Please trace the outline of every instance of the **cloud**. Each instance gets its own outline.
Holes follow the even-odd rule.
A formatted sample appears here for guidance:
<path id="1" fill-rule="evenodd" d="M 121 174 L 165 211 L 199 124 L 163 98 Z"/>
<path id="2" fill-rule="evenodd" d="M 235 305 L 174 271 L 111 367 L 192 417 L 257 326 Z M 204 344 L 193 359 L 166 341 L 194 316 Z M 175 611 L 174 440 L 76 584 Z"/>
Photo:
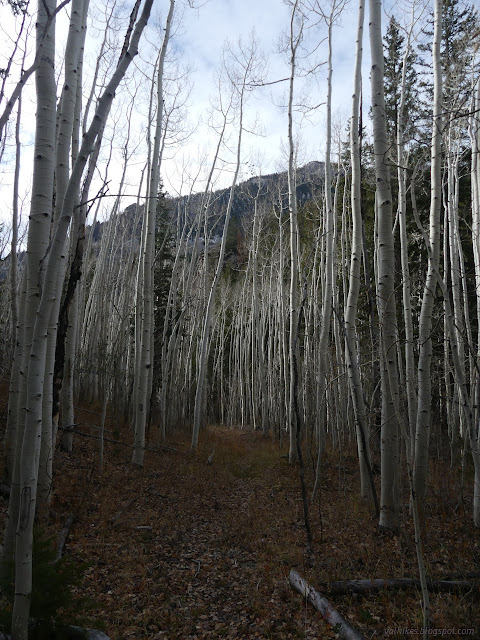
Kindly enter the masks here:
<path id="1" fill-rule="evenodd" d="M 288 56 L 278 52 L 280 34 L 288 30 L 290 20 L 289 7 L 279 0 L 210 0 L 197 10 L 184 5 L 172 44 L 172 51 L 192 68 L 191 77 L 193 88 L 188 105 L 188 118 L 192 127 L 196 127 L 195 133 L 177 149 L 169 149 L 165 156 L 162 173 L 170 190 L 188 189 L 188 183 L 180 168 L 182 157 L 190 157 L 190 174 L 196 174 L 200 150 L 210 149 L 210 155 L 205 166 L 211 163 L 211 151 L 218 138 L 207 125 L 210 106 L 218 103 L 216 80 L 221 65 L 223 45 L 227 38 L 234 46 L 241 37 L 245 42 L 253 28 L 268 63 L 267 79 L 271 82 L 289 76 Z M 285 83 L 257 89 L 249 101 L 246 116 L 248 126 L 257 121 L 261 136 L 245 135 L 243 158 L 247 161 L 260 154 L 263 158 L 262 173 L 276 170 L 285 157 L 282 148 L 287 136 L 286 94 L 288 87 Z M 333 109 L 348 114 L 351 106 L 357 15 L 356 6 L 352 6 L 342 15 L 342 26 L 334 29 L 333 64 Z M 297 112 L 295 116 L 296 128 L 302 141 L 301 159 L 305 162 L 323 159 L 325 110 L 324 104 L 306 118 Z M 136 188 L 146 154 L 143 139 L 148 102 L 149 82 L 146 76 L 141 82 L 142 98 L 138 97 L 133 128 L 140 145 L 128 171 L 127 182 Z M 318 105 L 326 101 L 326 66 L 320 67 L 316 78 L 296 79 L 296 101 Z M 157 54 L 164 22 L 159 17 L 158 26 L 149 26 L 149 45 L 145 39 L 141 44 L 141 56 L 151 65 Z M 369 82 L 368 17 L 366 17 L 364 36 L 364 109 L 368 110 Z M 33 86 L 26 91 L 28 115 L 23 136 L 24 141 L 32 137 L 35 107 Z M 91 78 L 95 51 L 99 44 L 91 31 L 87 42 L 85 78 Z M 115 193 L 121 170 L 121 153 L 115 150 L 115 160 L 110 169 L 111 191 Z M 312 48 L 327 34 L 325 27 L 309 31 L 307 46 Z M 30 153 L 22 160 L 25 170 L 23 184 L 31 181 Z M 317 60 L 326 60 L 326 47 L 325 42 L 316 53 Z M 9 202 L 11 195 L 5 195 L 5 189 L 11 190 L 11 183 L 7 180 L 2 191 L 3 200 Z M 60 30 L 63 43 L 68 27 L 64 17 Z M 118 19 L 119 33 L 123 33 L 126 21 Z M 123 103 L 122 87 L 115 102 Z M 226 185 L 232 178 L 228 171 L 223 181 Z M 159 9 L 165 14 L 167 5 L 164 1 Z M 4 15 L 5 9 L 0 7 L 0 16 Z M 122 118 L 122 107 L 118 107 L 120 114 Z M 224 149 L 222 156 L 228 155 Z"/>
<path id="2" fill-rule="evenodd" d="M 197 11 L 186 9 L 182 19 L 181 33 L 177 36 L 175 44 L 185 57 L 194 67 L 192 77 L 194 84 L 190 112 L 195 123 L 205 116 L 211 101 L 216 102 L 215 74 L 221 65 L 223 43 L 227 39 L 235 45 L 241 37 L 244 41 L 253 28 L 268 63 L 268 80 L 272 81 L 289 76 L 288 57 L 277 52 L 280 34 L 288 30 L 290 19 L 290 8 L 278 0 L 211 0 Z M 287 86 L 279 84 L 258 90 L 248 107 L 251 118 L 258 116 L 264 135 L 260 138 L 250 138 L 245 146 L 253 155 L 257 151 L 262 153 L 269 170 L 274 170 L 282 156 L 281 145 L 287 134 L 287 117 L 285 108 Z M 333 110 L 346 114 L 350 110 L 352 91 L 357 18 L 356 6 L 346 9 L 342 17 L 342 25 L 334 28 L 333 65 Z M 302 157 L 307 161 L 321 158 L 321 150 L 324 146 L 324 131 L 326 88 L 326 65 L 320 67 L 316 79 L 309 78 L 308 82 L 300 77 L 296 81 L 296 96 L 300 103 L 322 104 L 315 113 L 311 112 L 307 119 L 298 112 L 295 117 L 303 146 Z M 196 145 L 202 146 L 212 134 L 203 126 L 189 142 L 188 147 L 192 153 Z M 309 32 L 306 47 L 314 48 L 326 35 L 326 27 L 320 27 Z M 364 80 L 368 80 L 368 33 L 365 29 L 364 55 L 365 67 Z M 315 54 L 317 61 L 327 61 L 326 41 Z M 175 183 L 175 168 L 167 164 L 164 168 L 171 181 Z"/>

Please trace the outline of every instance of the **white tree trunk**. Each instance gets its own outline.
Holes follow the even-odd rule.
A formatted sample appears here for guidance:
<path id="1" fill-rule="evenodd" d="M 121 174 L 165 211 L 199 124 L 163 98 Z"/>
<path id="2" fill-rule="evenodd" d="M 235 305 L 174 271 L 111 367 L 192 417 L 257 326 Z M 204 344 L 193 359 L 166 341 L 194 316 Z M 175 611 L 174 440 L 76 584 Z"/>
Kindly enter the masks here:
<path id="1" fill-rule="evenodd" d="M 16 527 L 15 564 L 15 596 L 12 623 L 12 637 L 16 640 L 27 640 L 31 585 L 31 561 L 32 533 L 25 539 L 22 534 L 28 526 L 29 515 L 33 526 L 34 502 L 32 506 L 32 488 L 29 484 L 32 474 L 36 481 L 37 471 L 31 474 L 27 465 L 39 466 L 33 452 L 25 451 L 24 443 L 31 438 L 28 428 L 30 397 L 26 385 L 35 375 L 39 388 L 43 389 L 43 379 L 44 371 L 35 367 L 36 363 L 29 353 L 33 342 L 33 328 L 42 291 L 39 275 L 47 247 L 52 209 L 54 169 L 55 119 L 56 107 L 56 88 L 54 68 L 55 52 L 55 23 L 42 43 L 42 57 L 35 75 L 36 83 L 37 105 L 36 131 L 31 206 L 27 246 L 27 295 L 23 322 L 24 366 L 23 375 L 25 393 L 20 401 L 26 403 L 27 413 L 21 413 L 18 424 L 15 468 L 9 506 L 9 517 L 6 528 L 4 558 L 8 560 L 13 550 L 13 531 Z M 37 38 L 41 38 L 48 16 L 56 9 L 56 0 L 48 0 L 44 3 L 39 0 L 37 19 Z M 35 427 L 36 435 L 34 445 L 39 453 L 39 431 L 41 420 L 41 408 L 40 404 Z"/>
<path id="2" fill-rule="evenodd" d="M 404 147 L 404 125 L 405 91 L 406 78 L 408 58 L 410 54 L 410 41 L 413 23 L 408 35 L 402 63 L 401 91 L 397 117 L 397 163 L 398 185 L 398 216 L 399 220 L 402 279 L 403 310 L 405 329 L 405 382 L 407 398 L 408 416 L 408 438 L 406 442 L 407 453 L 413 461 L 414 435 L 416 422 L 417 408 L 414 343 L 412 308 L 411 299 L 411 286 L 408 255 L 408 243 L 406 223 L 406 194 L 407 190 L 406 186 L 407 174 L 405 166 L 406 161 Z"/>
<path id="3" fill-rule="evenodd" d="M 221 99 L 221 109 L 223 120 L 222 138 L 232 107 L 236 106 L 238 115 L 238 134 L 233 178 L 225 214 L 225 218 L 219 255 L 213 279 L 211 284 L 203 322 L 203 327 L 199 347 L 197 373 L 197 380 L 194 409 L 194 419 L 191 445 L 192 451 L 197 448 L 201 424 L 204 417 L 203 406 L 207 380 L 207 367 L 212 319 L 216 293 L 223 267 L 229 225 L 237 181 L 240 169 L 244 123 L 244 106 L 247 95 L 247 85 L 252 82 L 252 78 L 258 78 L 257 45 L 253 36 L 250 42 L 243 51 L 240 45 L 240 52 L 230 52 L 234 63 L 234 67 L 226 70 L 230 85 L 231 95 L 225 106 Z"/>
<path id="4" fill-rule="evenodd" d="M 20 310 L 18 299 L 18 257 L 17 253 L 19 217 L 18 213 L 20 169 L 21 153 L 20 128 L 21 120 L 21 95 L 18 102 L 18 109 L 15 136 L 16 149 L 12 208 L 13 212 L 12 225 L 10 280 L 12 339 L 14 348 L 9 391 L 7 425 L 5 433 L 5 473 L 4 482 L 9 488 L 12 482 L 15 462 L 15 447 L 18 416 L 18 399 L 20 380 L 20 361 L 22 357 L 22 334 L 18 329 L 19 317 L 23 317 L 25 300 L 24 291 L 21 292 Z M 22 278 L 23 283 L 26 278 Z"/>
<path id="5" fill-rule="evenodd" d="M 223 266 L 229 224 L 234 195 L 240 164 L 241 147 L 243 128 L 243 95 L 240 113 L 239 132 L 237 143 L 237 158 L 233 180 L 226 212 L 219 257 L 217 263 L 215 273 L 211 285 L 206 307 L 200 346 L 197 385 L 195 397 L 194 418 L 191 447 L 193 451 L 197 448 L 201 424 L 203 417 L 203 405 L 206 382 L 206 374 L 208 354 L 208 350 L 210 342 L 210 328 L 216 291 Z"/>
<path id="6" fill-rule="evenodd" d="M 136 387 L 135 426 L 134 447 L 132 459 L 132 463 L 139 466 L 143 466 L 146 422 L 151 395 L 151 371 L 153 367 L 153 350 L 152 346 L 153 322 L 153 267 L 155 244 L 155 229 L 157 198 L 160 174 L 163 107 L 163 78 L 166 55 L 175 5 L 175 0 L 170 0 L 164 35 L 158 64 L 157 83 L 157 115 L 151 166 L 149 180 L 148 197 L 144 222 L 145 229 L 142 262 L 142 307 L 140 345 L 136 369 L 138 379 L 135 383 Z"/>
<path id="7" fill-rule="evenodd" d="M 352 182 L 351 186 L 352 230 L 350 267 L 348 295 L 345 307 L 345 356 L 355 416 L 357 441 L 360 470 L 361 492 L 362 498 L 373 499 L 372 489 L 368 470 L 369 452 L 369 430 L 366 416 L 364 398 L 358 360 L 356 329 L 356 323 L 361 276 L 362 246 L 361 178 L 359 139 L 359 128 L 360 100 L 362 88 L 361 68 L 362 64 L 364 13 L 364 0 L 359 0 L 354 83 L 354 91 L 352 101 L 352 113 L 350 131 Z"/>
<path id="8" fill-rule="evenodd" d="M 394 282 L 395 266 L 394 246 L 392 228 L 392 199 L 388 163 L 388 145 L 385 114 L 384 87 L 384 63 L 381 24 L 382 0 L 370 0 L 370 24 L 372 107 L 376 182 L 377 254 L 376 284 L 377 288 L 377 302 L 380 330 L 381 391 L 382 395 L 381 468 L 381 501 L 380 528 L 395 529 L 397 524 L 398 457 L 398 418 L 394 406 L 398 406 L 397 337 Z"/>
<path id="9" fill-rule="evenodd" d="M 27 384 L 27 415 L 21 451 L 20 478 L 20 501 L 15 554 L 15 593 L 12 624 L 14 640 L 28 640 L 28 620 L 32 582 L 32 557 L 33 523 L 35 514 L 42 419 L 43 380 L 47 347 L 47 332 L 54 301 L 60 294 L 57 275 L 61 264 L 65 241 L 84 170 L 97 136 L 108 113 L 116 90 L 138 49 L 138 43 L 149 17 L 153 0 L 147 0 L 129 40 L 128 50 L 120 59 L 111 79 L 107 84 L 98 102 L 97 110 L 90 126 L 85 134 L 66 189 L 62 210 L 50 247 L 43 286 L 34 325 Z M 51 110 L 54 133 L 55 82 L 52 86 L 48 84 L 39 86 L 39 94 L 45 93 L 52 102 Z M 45 181 L 44 188 L 53 189 L 53 146 L 51 144 L 49 182 Z M 52 50 L 52 56 L 45 60 L 54 82 L 53 63 L 54 55 Z M 47 113 L 38 111 L 38 126 L 43 125 Z M 39 18 L 46 15 L 43 0 L 39 4 Z M 26 317 L 32 312 L 29 303 Z"/>
<path id="10" fill-rule="evenodd" d="M 297 51 L 303 36 L 303 17 L 300 17 L 300 26 L 295 34 L 295 25 L 297 18 L 298 0 L 295 0 L 291 13 L 290 26 L 290 67 L 288 111 L 288 192 L 290 219 L 290 266 L 289 329 L 288 359 L 289 365 L 289 392 L 288 415 L 289 437 L 289 460 L 291 464 L 297 457 L 296 440 L 296 431 L 301 427 L 297 423 L 297 416 L 294 409 L 295 399 L 300 383 L 298 379 L 298 361 L 299 355 L 298 332 L 299 310 L 298 275 L 299 244 L 297 212 L 297 202 L 295 168 L 295 149 L 293 133 L 293 110 L 294 84 L 296 73 Z"/>
<path id="11" fill-rule="evenodd" d="M 434 30 L 432 54 L 434 78 L 433 122 L 431 148 L 431 190 L 429 239 L 431 250 L 428 259 L 428 267 L 419 322 L 418 401 L 415 444 L 414 481 L 415 491 L 419 501 L 420 510 L 422 510 L 426 492 L 427 482 L 428 453 L 432 398 L 431 383 L 432 342 L 431 337 L 432 321 L 440 253 L 440 218 L 441 196 L 441 143 L 443 126 L 442 121 L 442 78 L 440 50 L 442 31 L 442 0 L 435 0 Z"/>

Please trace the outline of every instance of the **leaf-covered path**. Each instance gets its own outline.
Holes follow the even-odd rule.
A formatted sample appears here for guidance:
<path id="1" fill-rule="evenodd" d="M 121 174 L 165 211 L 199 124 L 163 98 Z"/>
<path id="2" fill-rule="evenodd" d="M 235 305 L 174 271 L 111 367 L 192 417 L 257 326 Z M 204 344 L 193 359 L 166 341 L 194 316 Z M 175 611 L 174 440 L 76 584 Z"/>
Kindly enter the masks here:
<path id="1" fill-rule="evenodd" d="M 125 463 L 126 453 L 113 447 L 107 456 L 110 461 L 101 480 L 97 479 L 92 453 L 82 465 L 72 461 L 78 477 L 68 489 L 57 487 L 62 512 L 84 511 L 69 537 L 68 552 L 90 561 L 82 590 L 100 605 L 106 629 L 112 638 L 282 638 L 329 637 L 329 633 L 313 610 L 302 607 L 301 599 L 290 590 L 286 578 L 292 561 L 301 564 L 304 553 L 304 535 L 298 508 L 299 495 L 296 477 L 275 445 L 255 434 L 214 429 L 204 438 L 196 455 L 188 454 L 187 441 L 174 443 L 175 451 L 148 452 L 143 472 Z M 206 461 L 215 448 L 211 466 Z M 85 490 L 85 480 L 89 475 L 91 485 Z M 82 441 L 78 446 L 92 448 Z M 59 473 L 56 484 L 63 484 Z M 66 493 L 68 506 L 62 498 Z"/>
<path id="2" fill-rule="evenodd" d="M 315 548 L 313 561 L 306 554 L 298 470 L 288 464 L 285 448 L 251 431 L 211 428 L 202 435 L 196 455 L 189 454 L 189 436 L 176 435 L 164 448 L 151 441 L 143 471 L 130 464 L 131 447 L 106 442 L 104 475 L 98 476 L 96 438 L 76 436 L 74 454 L 56 453 L 55 491 L 47 530 L 56 536 L 71 513 L 77 517 L 67 542 L 65 554 L 89 565 L 77 590 L 79 596 L 89 598 L 95 606 L 84 609 L 94 626 L 102 626 L 113 640 L 230 638 L 313 639 L 338 637 L 288 584 L 287 577 L 292 567 L 331 599 L 332 605 L 368 638 L 384 638 L 389 627 L 421 627 L 420 597 L 416 590 L 397 592 L 389 590 L 366 595 L 328 596 L 327 585 L 336 580 L 404 577 L 417 578 L 414 545 L 407 511 L 401 535 L 393 537 L 380 536 L 374 519 L 359 497 L 356 457 L 346 451 L 325 456 L 320 493 L 310 509 Z M 469 494 L 460 503 L 456 477 L 444 475 L 440 467 L 432 469 L 432 488 L 437 504 L 429 515 L 429 529 L 425 548 L 431 574 L 435 578 L 478 569 L 479 541 L 468 514 L 459 511 L 469 507 Z M 433 621 L 436 628 L 480 628 L 478 589 L 466 594 L 432 594 Z M 79 431 L 95 436 L 95 414 L 79 412 Z M 132 433 L 112 422 L 106 434 L 109 439 L 128 443 Z M 312 487 L 313 460 L 307 452 L 307 480 Z M 206 463 L 213 450 L 212 464 Z"/>

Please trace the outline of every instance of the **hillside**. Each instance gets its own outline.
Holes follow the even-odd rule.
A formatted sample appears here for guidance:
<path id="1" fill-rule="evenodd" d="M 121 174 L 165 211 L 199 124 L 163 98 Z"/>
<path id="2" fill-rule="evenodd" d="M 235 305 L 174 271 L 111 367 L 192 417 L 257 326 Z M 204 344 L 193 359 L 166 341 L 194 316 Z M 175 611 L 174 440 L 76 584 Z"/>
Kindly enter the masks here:
<path id="1" fill-rule="evenodd" d="M 235 189 L 231 217 L 231 225 L 241 229 L 243 221 L 250 220 L 253 215 L 255 197 L 258 196 L 258 206 L 281 206 L 283 214 L 288 211 L 288 195 L 287 172 L 281 172 L 262 176 L 255 176 L 238 184 Z M 302 206 L 319 196 L 324 183 L 324 162 L 313 161 L 297 169 L 296 178 L 296 188 L 298 205 Z M 210 196 L 209 211 L 209 231 L 214 238 L 213 243 L 218 242 L 223 230 L 224 216 L 230 194 L 230 188 L 224 188 L 212 192 Z M 182 214 L 182 222 L 187 219 L 187 225 L 192 224 L 196 216 L 204 205 L 204 193 L 198 192 L 190 196 L 176 197 L 166 196 L 166 202 L 170 216 L 176 217 L 180 206 Z M 136 204 L 129 204 L 120 215 L 120 224 L 129 230 L 129 234 L 134 233 L 136 237 L 140 239 L 142 204 L 140 214 L 136 216 Z M 101 238 L 106 224 L 98 221 L 95 226 L 93 241 L 98 242 Z M 137 220 L 135 225 L 135 216 Z"/>

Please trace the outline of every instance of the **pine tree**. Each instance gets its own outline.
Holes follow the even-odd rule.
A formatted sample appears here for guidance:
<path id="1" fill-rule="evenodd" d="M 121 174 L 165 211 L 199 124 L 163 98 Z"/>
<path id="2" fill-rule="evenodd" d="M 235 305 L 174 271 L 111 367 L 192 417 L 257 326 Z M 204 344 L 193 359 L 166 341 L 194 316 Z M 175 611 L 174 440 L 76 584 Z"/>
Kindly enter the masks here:
<path id="1" fill-rule="evenodd" d="M 406 39 L 397 20 L 392 15 L 384 40 L 385 99 L 387 131 L 394 153 L 401 88 L 403 58 L 405 54 Z M 405 88 L 404 122 L 405 126 L 403 137 L 406 144 L 413 138 L 419 114 L 418 100 L 415 90 L 417 79 L 417 72 L 416 68 L 418 57 L 416 51 L 411 51 L 407 58 L 407 70 Z"/>
<path id="2" fill-rule="evenodd" d="M 174 225 L 169 207 L 166 193 L 160 188 L 157 202 L 155 240 L 155 256 L 153 269 L 154 287 L 154 358 L 151 411 L 154 409 L 156 394 L 161 385 L 162 371 L 162 359 L 165 355 L 165 349 L 172 333 L 172 329 L 180 311 L 180 299 L 175 291 L 175 300 L 170 300 L 170 294 L 175 257 L 175 240 Z"/>
<path id="3" fill-rule="evenodd" d="M 443 99 L 446 110 L 465 108 L 471 92 L 471 62 L 475 60 L 474 51 L 475 42 L 474 37 L 480 26 L 480 15 L 475 5 L 466 3 L 461 0 L 443 0 L 442 7 L 442 35 L 440 52 L 443 81 Z M 433 96 L 430 59 L 431 51 L 431 38 L 433 34 L 433 24 L 431 21 L 424 32 L 427 38 L 427 43 L 418 47 L 424 54 L 422 64 L 426 70 L 426 77 L 423 83 L 430 103 Z M 477 71 L 479 65 L 477 61 Z"/>
<path id="4" fill-rule="evenodd" d="M 473 58 L 472 54 L 473 50 L 472 36 L 479 27 L 480 17 L 478 10 L 472 5 L 464 4 L 459 0 L 445 0 L 443 4 L 443 28 L 441 49 L 442 71 L 445 79 L 444 86 L 444 95 L 448 105 L 449 99 L 454 100 L 456 96 L 460 96 L 461 101 L 466 100 L 471 90 L 471 76 L 467 71 Z"/>

